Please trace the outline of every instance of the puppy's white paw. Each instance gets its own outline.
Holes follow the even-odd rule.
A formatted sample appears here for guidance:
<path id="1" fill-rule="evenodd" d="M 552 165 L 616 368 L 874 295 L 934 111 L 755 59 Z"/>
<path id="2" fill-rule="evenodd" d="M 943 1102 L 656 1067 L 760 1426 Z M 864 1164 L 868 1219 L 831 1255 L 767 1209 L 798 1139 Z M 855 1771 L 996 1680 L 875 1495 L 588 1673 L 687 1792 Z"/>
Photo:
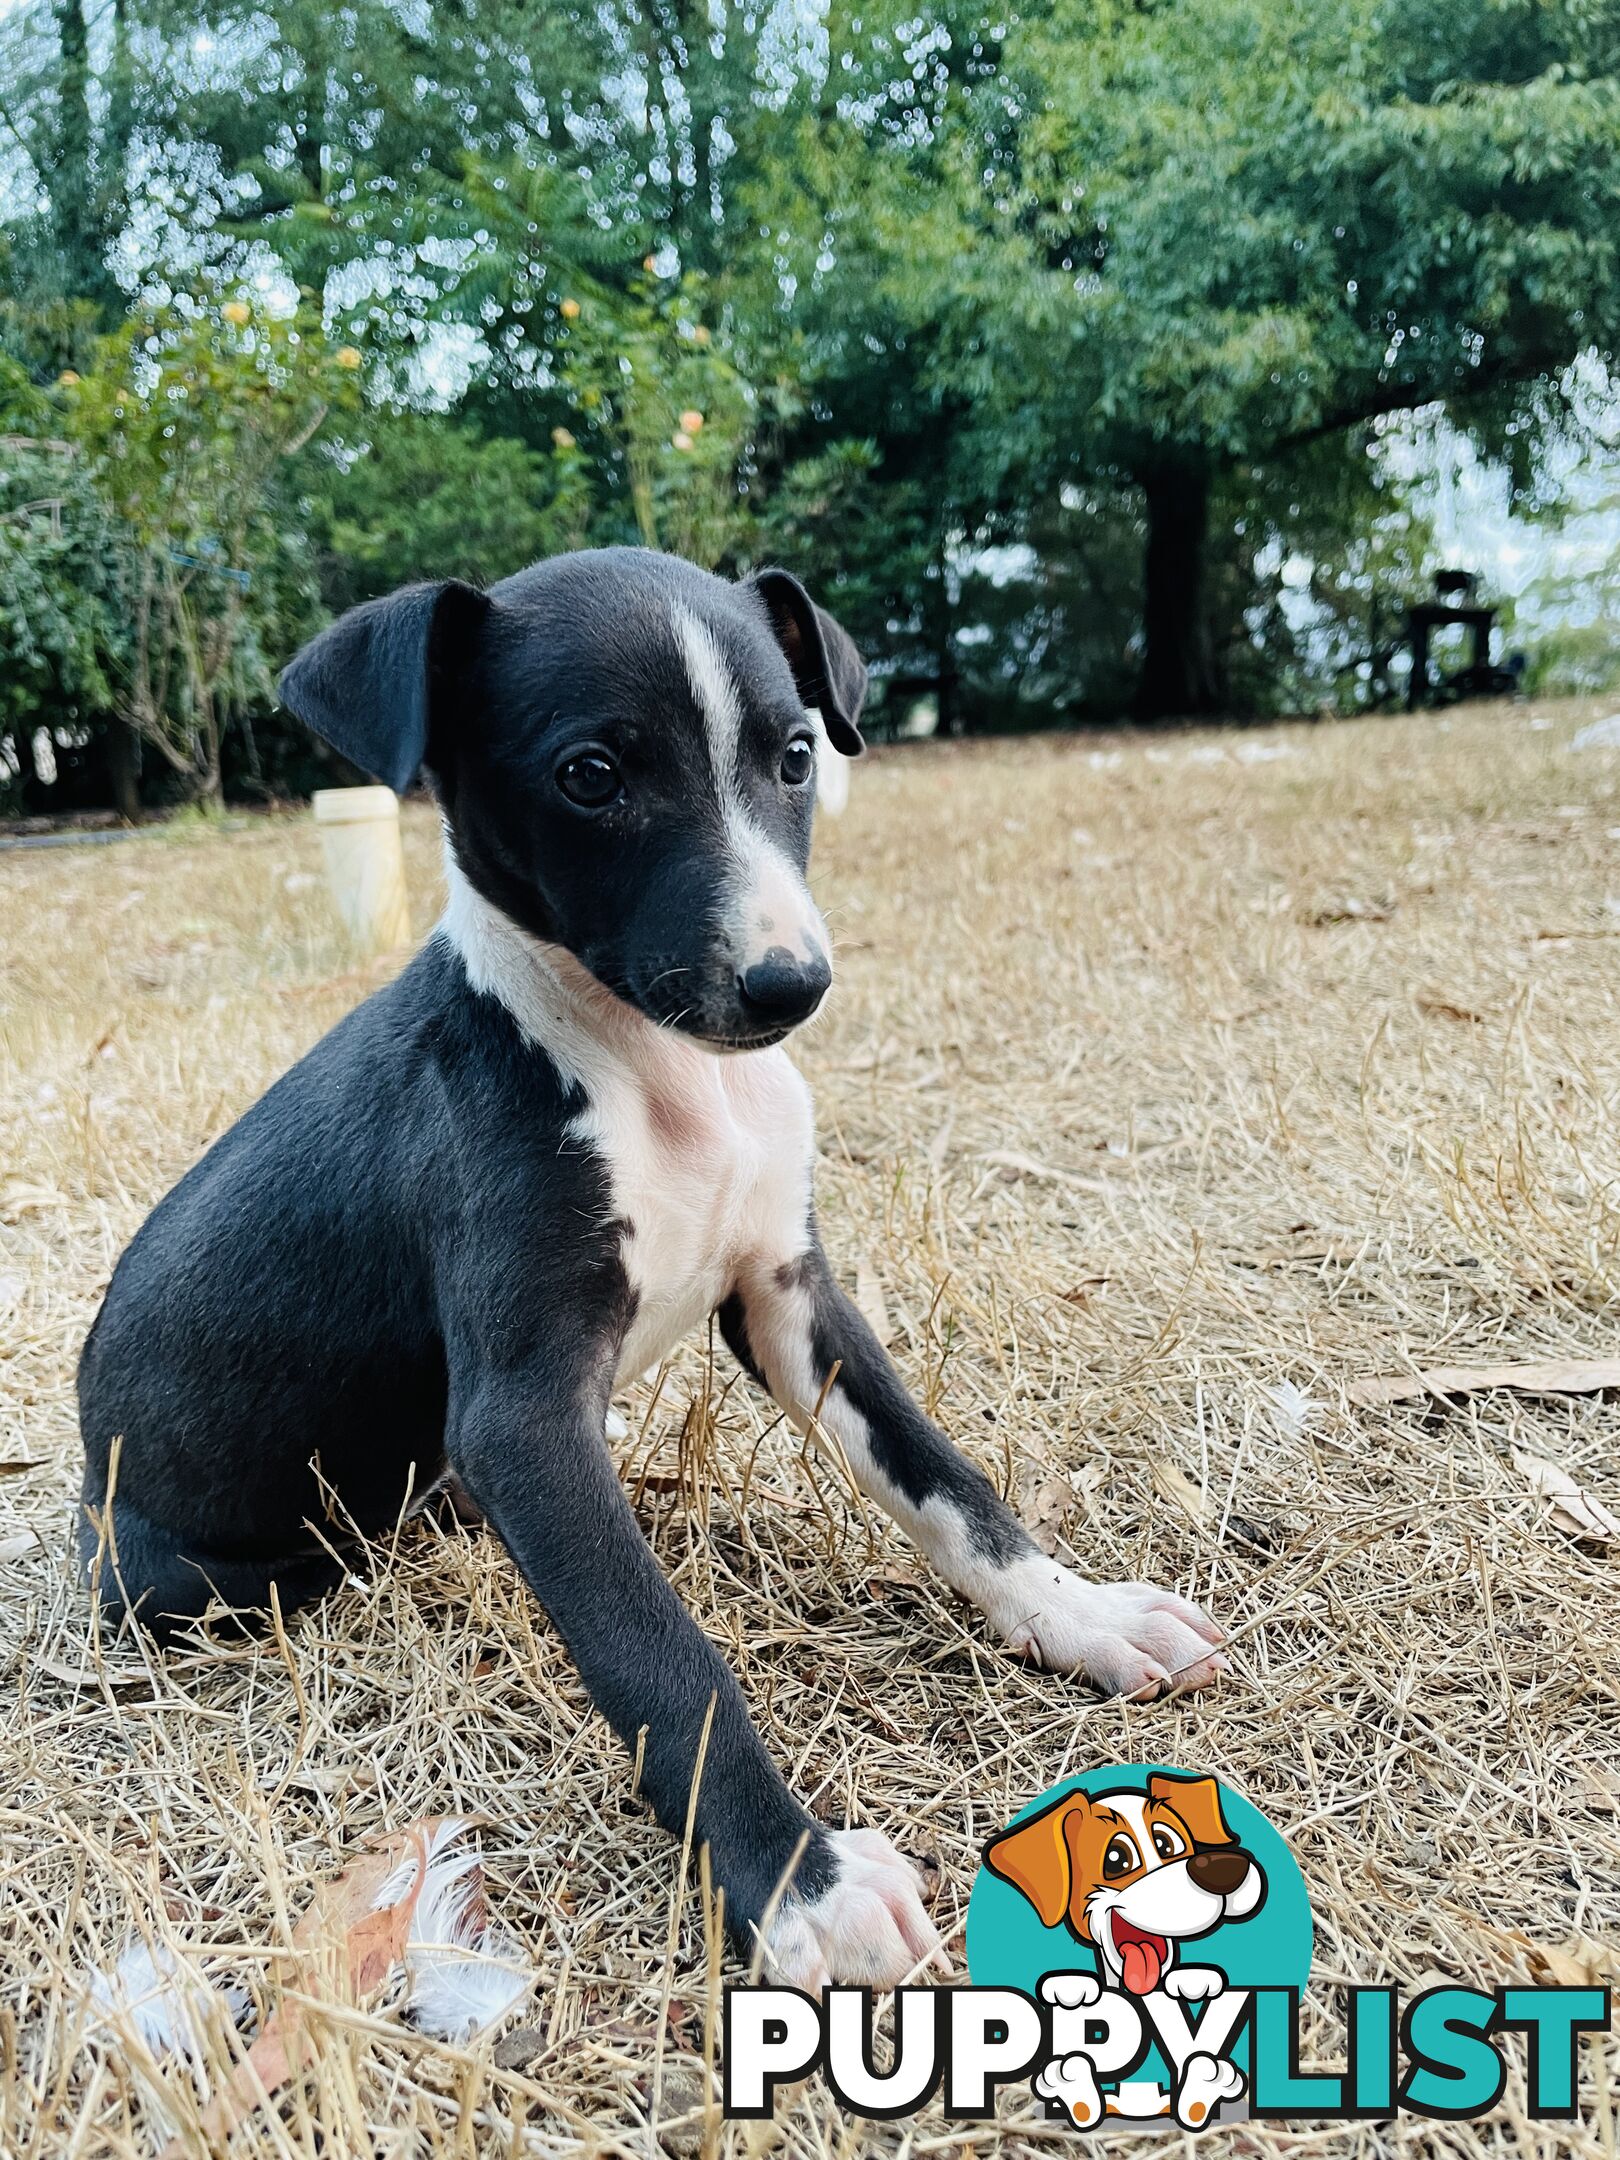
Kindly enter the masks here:
<path id="1" fill-rule="evenodd" d="M 1195 2052 L 1187 2058 L 1176 2086 L 1173 2107 L 1176 2120 L 1184 2129 L 1195 2130 L 1204 2126 L 1223 2102 L 1240 2097 L 1246 2089 L 1245 2077 L 1235 2064 L 1203 2052 Z"/>
<path id="2" fill-rule="evenodd" d="M 1143 1583 L 1090 1584 L 1055 1561 L 1036 1554 L 1001 1571 L 986 1609 L 1013 1649 L 1051 1670 L 1082 1673 L 1106 1693 L 1140 1699 L 1208 1686 L 1227 1666 L 1217 1648 L 1223 1639 L 1218 1628 L 1194 1604 L 1174 1593 Z"/>
<path id="3" fill-rule="evenodd" d="M 952 1967 L 921 1900 L 917 1873 L 880 1833 L 867 1828 L 828 1832 L 838 1870 L 832 1885 L 815 1900 L 786 1899 L 766 1939 L 766 1963 L 771 1979 L 815 1994 L 831 1982 L 890 1987 L 906 1982 L 929 1963 L 948 1975 Z"/>
<path id="4" fill-rule="evenodd" d="M 1046 1974 L 1040 1982 L 1039 1992 L 1042 1998 L 1056 2007 L 1068 2010 L 1086 2009 L 1100 2000 L 1101 1984 L 1095 1975 L 1076 1971 Z"/>
<path id="5" fill-rule="evenodd" d="M 1163 1974 L 1160 1984 L 1162 1991 L 1180 2001 L 1199 2001 L 1212 1999 L 1226 1990 L 1226 1976 L 1217 1969 L 1191 1966 L 1172 1968 Z"/>
<path id="6" fill-rule="evenodd" d="M 1091 2059 L 1081 2052 L 1048 2062 L 1037 2075 L 1033 2086 L 1037 2095 L 1062 2107 L 1078 2129 L 1090 2128 L 1103 2118 L 1104 2106 Z"/>

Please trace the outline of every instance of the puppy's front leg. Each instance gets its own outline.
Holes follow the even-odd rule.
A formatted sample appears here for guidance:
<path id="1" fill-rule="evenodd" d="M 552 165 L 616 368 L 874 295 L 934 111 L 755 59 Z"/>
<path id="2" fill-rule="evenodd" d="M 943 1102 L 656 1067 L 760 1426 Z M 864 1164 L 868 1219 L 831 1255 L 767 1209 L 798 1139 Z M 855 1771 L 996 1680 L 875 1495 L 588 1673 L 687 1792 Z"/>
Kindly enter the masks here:
<path id="1" fill-rule="evenodd" d="M 603 1441 L 604 1402 L 588 1390 L 575 1400 L 549 1375 L 506 1374 L 484 1383 L 452 1407 L 448 1439 L 452 1466 L 496 1529 L 565 1641 L 597 1706 L 632 1750 L 643 1733 L 643 1786 L 660 1820 L 678 1835 L 684 1827 L 705 1719 L 714 1706 L 694 1817 L 695 1841 L 708 1843 L 716 1878 L 725 1890 L 728 1922 L 746 1948 L 802 1841 L 805 1849 L 767 1939 L 768 1962 L 776 1978 L 809 1989 L 833 1980 L 892 1986 L 941 1951 L 909 1865 L 873 1830 L 829 1831 L 817 1825 L 787 1789 L 750 1720 L 736 1681 L 665 1579 L 642 1536 Z"/>
<path id="2" fill-rule="evenodd" d="M 861 1487 L 902 1526 L 953 1588 L 979 1606 L 1010 1645 L 1052 1669 L 1082 1672 L 1106 1692 L 1139 1697 L 1208 1684 L 1225 1663 L 1215 1650 L 1221 1634 L 1198 1608 L 1176 1594 L 1141 1583 L 1091 1584 L 1042 1553 L 981 1472 L 956 1450 L 917 1407 L 865 1319 L 837 1284 L 818 1242 L 789 1264 L 750 1263 L 720 1313 L 722 1329 L 735 1354 L 801 1427 L 820 1402 L 820 1422 L 839 1442 Z"/>

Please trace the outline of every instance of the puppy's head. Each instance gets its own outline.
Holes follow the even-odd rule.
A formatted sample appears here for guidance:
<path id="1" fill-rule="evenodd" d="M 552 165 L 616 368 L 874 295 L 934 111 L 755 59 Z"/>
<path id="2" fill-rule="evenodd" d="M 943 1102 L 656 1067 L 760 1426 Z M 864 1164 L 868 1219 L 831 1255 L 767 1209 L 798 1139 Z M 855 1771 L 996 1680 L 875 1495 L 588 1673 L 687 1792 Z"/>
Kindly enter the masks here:
<path id="1" fill-rule="evenodd" d="M 1215 1779 L 1154 1773 L 1145 1792 L 1125 1790 L 1101 1794 L 1071 1793 L 991 1843 L 985 1855 L 990 1870 L 1012 1884 L 1034 1906 L 1047 1928 L 1063 1924 L 1076 1939 L 1095 1947 L 1107 1980 L 1138 1994 L 1151 1993 L 1174 1958 L 1176 1941 L 1206 1934 L 1226 1920 L 1246 1918 L 1259 1908 L 1266 1890 L 1260 1866 L 1238 1843 L 1224 1821 Z"/>
<path id="2" fill-rule="evenodd" d="M 866 671 L 847 636 L 784 571 L 767 571 L 736 585 L 650 550 L 612 549 L 555 558 L 482 593 L 455 582 L 419 586 L 353 610 L 301 651 L 280 679 L 286 706 L 361 768 L 401 791 L 424 766 L 443 809 L 459 868 L 484 897 L 534 934 L 564 947 L 623 1001 L 718 1048 L 751 1048 L 777 1041 L 817 1008 L 832 978 L 827 933 L 805 885 L 818 753 L 857 754 Z"/>

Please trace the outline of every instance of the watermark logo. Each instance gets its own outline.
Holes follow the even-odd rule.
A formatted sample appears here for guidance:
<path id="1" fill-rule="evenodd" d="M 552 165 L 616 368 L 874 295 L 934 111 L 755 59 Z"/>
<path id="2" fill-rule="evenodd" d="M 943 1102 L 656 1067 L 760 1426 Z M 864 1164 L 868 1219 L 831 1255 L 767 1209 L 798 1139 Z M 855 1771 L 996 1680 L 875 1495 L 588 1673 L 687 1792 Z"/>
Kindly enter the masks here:
<path id="1" fill-rule="evenodd" d="M 880 2039 L 880 2002 L 868 1988 L 831 1987 L 821 2000 L 781 1987 L 730 1988 L 724 2005 L 724 2112 L 745 2118 L 771 2115 L 778 2089 L 817 2069 L 850 2114 L 903 2118 L 938 2092 L 951 2121 L 993 2117 L 998 2087 L 1026 2080 L 1048 2117 L 1080 2130 L 1201 2130 L 1250 2118 L 1310 2122 L 1392 2118 L 1402 2113 L 1456 2121 L 1490 2113 L 1506 2089 L 1510 2043 L 1523 2049 L 1526 2113 L 1539 2120 L 1577 2115 L 1580 2035 L 1608 2029 L 1610 2001 L 1605 1987 L 1434 1987 L 1403 2001 L 1394 1987 L 1354 1987 L 1344 1994 L 1340 2068 L 1301 2069 L 1300 2008 L 1312 1961 L 1313 1929 L 1307 1886 L 1285 1841 L 1259 1810 L 1210 1774 L 1162 1765 L 1098 1767 L 1042 1794 L 987 1843 L 966 1916 L 968 1986 L 899 1989 Z"/>
<path id="2" fill-rule="evenodd" d="M 1045 2008 L 1050 2053 L 1033 2083 L 1048 2112 L 1087 2130 L 1103 2123 L 1199 2130 L 1249 2113 L 1252 2070 L 1250 2023 L 1257 1988 L 1299 1995 L 1309 1974 L 1314 1939 L 1309 1899 L 1298 1867 L 1282 1838 L 1258 1810 L 1205 1773 L 1117 1765 L 1092 1771 L 1044 1795 L 987 1844 L 967 1916 L 968 1965 L 974 1986 L 1019 1987 Z"/>

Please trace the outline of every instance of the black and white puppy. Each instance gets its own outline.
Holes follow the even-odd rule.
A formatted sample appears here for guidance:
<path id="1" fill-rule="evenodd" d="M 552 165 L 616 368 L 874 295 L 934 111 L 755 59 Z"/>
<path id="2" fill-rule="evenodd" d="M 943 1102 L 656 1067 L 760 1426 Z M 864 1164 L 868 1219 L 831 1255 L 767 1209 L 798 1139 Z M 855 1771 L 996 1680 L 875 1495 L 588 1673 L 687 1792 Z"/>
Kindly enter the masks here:
<path id="1" fill-rule="evenodd" d="M 779 1045 L 829 988 L 828 936 L 805 884 L 820 736 L 853 755 L 866 672 L 846 635 L 781 571 L 733 584 L 653 552 L 614 549 L 551 560 L 482 593 L 450 581 L 358 607 L 309 645 L 282 677 L 286 705 L 362 768 L 400 789 L 425 765 L 445 818 L 450 896 L 443 923 L 397 980 L 352 1012 L 227 1132 L 156 1209 L 121 1259 L 83 1354 L 78 1390 L 87 1463 L 81 1542 L 108 1608 L 159 1626 L 225 1604 L 290 1609 L 339 1579 L 328 1491 L 362 1534 L 382 1531 L 449 1467 L 478 1502 L 563 1636 L 596 1702 L 628 1746 L 644 1735 L 643 1784 L 664 1823 L 681 1827 L 706 1714 L 715 1706 L 694 1821 L 744 1939 L 803 1849 L 766 1947 L 785 1980 L 895 1982 L 939 1947 L 909 1867 L 876 1832 L 815 1825 L 766 1754 L 731 1675 L 657 1569 L 603 1440 L 611 1394 L 716 1312 L 734 1354 L 799 1425 L 817 1411 L 867 1491 L 1014 1649 L 1128 1695 L 1210 1680 L 1219 1633 L 1183 1599 L 1138 1583 L 1091 1585 L 1041 1553 L 986 1479 L 919 1411 L 822 1253 L 812 1206 L 813 1119 L 806 1085 Z"/>

